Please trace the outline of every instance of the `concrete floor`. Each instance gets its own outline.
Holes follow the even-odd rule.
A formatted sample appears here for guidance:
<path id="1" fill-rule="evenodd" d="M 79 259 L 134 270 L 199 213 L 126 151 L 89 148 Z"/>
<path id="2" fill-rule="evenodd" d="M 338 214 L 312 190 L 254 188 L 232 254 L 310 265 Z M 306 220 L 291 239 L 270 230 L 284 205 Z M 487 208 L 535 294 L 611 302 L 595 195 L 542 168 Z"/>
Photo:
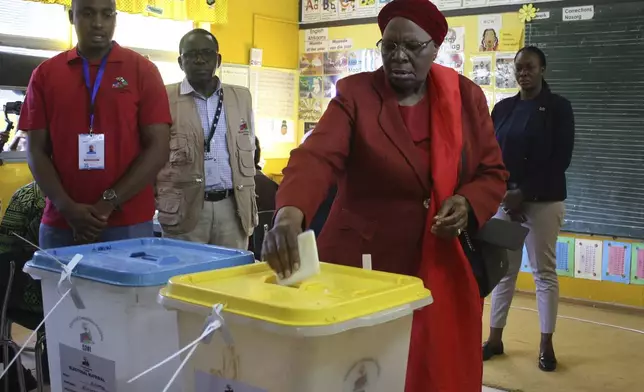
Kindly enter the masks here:
<path id="1" fill-rule="evenodd" d="M 537 368 L 537 360 L 540 335 L 538 318 L 534 296 L 519 295 L 515 298 L 504 336 L 506 355 L 494 359 L 484 364 L 484 384 L 511 391 L 534 392 L 568 392 L 643 391 L 641 377 L 644 361 L 644 315 L 640 312 L 630 312 L 599 309 L 580 305 L 560 304 L 559 317 L 555 339 L 555 348 L 559 363 L 559 369 L 553 373 L 544 373 Z M 484 339 L 486 338 L 489 319 L 489 307 L 486 305 L 484 323 Z"/>
<path id="2" fill-rule="evenodd" d="M 517 295 L 513 304 L 504 338 L 506 355 L 494 359 L 485 363 L 484 374 L 484 384 L 499 389 L 483 388 L 483 392 L 505 391 L 536 392 L 576 392 L 641 391 L 641 377 L 644 361 L 644 315 L 639 313 L 600 309 L 579 305 L 561 303 L 555 343 L 559 364 L 557 372 L 549 374 L 540 371 L 536 365 L 539 340 L 539 325 L 535 302 L 532 296 Z M 22 342 L 30 333 L 19 327 L 14 327 L 15 341 Z M 484 338 L 486 338 L 490 307 L 486 306 L 484 320 Z M 24 365 L 33 368 L 33 357 L 26 356 Z"/>

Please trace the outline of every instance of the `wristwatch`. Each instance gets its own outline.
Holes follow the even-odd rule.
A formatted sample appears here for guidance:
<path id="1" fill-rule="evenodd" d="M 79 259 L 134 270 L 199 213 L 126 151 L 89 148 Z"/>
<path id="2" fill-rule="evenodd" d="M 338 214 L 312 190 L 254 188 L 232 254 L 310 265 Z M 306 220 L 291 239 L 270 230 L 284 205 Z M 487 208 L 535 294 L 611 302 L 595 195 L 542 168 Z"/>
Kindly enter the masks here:
<path id="1" fill-rule="evenodd" d="M 118 198 L 116 193 L 113 189 L 109 189 L 105 191 L 104 191 L 102 196 L 102 200 L 105 201 L 110 202 L 108 203 L 112 204 L 115 209 L 118 209 L 119 207 L 117 203 L 117 198 Z"/>

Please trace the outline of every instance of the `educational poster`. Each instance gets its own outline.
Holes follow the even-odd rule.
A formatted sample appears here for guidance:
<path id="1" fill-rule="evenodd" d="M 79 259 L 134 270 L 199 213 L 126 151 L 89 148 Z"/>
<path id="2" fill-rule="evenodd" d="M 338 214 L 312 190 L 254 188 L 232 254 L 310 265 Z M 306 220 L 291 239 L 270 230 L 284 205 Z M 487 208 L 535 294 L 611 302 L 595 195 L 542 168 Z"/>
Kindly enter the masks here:
<path id="1" fill-rule="evenodd" d="M 283 157 L 285 153 L 279 153 L 281 143 L 296 143 L 296 131 L 294 123 L 298 115 L 295 105 L 300 97 L 296 95 L 301 84 L 307 83 L 306 92 L 322 96 L 322 87 L 321 76 L 305 76 L 303 80 L 299 80 L 297 71 L 255 67 L 251 67 L 250 76 L 250 88 L 253 99 L 253 106 L 255 117 L 256 134 L 263 144 L 264 158 L 271 157 Z"/>
<path id="2" fill-rule="evenodd" d="M 438 54 L 435 61 L 436 63 L 455 70 L 460 74 L 463 74 L 464 70 L 464 54 L 461 52 L 452 53 L 445 51 L 439 50 Z"/>
<path id="3" fill-rule="evenodd" d="M 324 75 L 336 75 L 343 74 L 348 72 L 348 52 L 326 52 L 324 55 Z"/>
<path id="4" fill-rule="evenodd" d="M 500 33 L 499 42 L 499 51 L 506 51 L 515 53 L 522 47 L 523 39 L 523 28 L 513 27 L 515 28 L 505 28 L 501 29 Z"/>
<path id="5" fill-rule="evenodd" d="M 331 21 L 338 20 L 339 16 L 339 4 L 340 0 L 322 0 L 322 7 L 320 19 L 322 21 Z"/>
<path id="6" fill-rule="evenodd" d="M 594 240 L 577 239 L 575 249 L 575 278 L 580 278 L 594 280 L 601 280 L 602 268 L 602 259 L 603 247 L 602 241 Z"/>
<path id="7" fill-rule="evenodd" d="M 626 243 L 611 241 L 604 241 L 603 249 L 602 270 L 602 280 L 604 280 L 628 284 L 630 279 L 631 259 L 631 245 Z"/>
<path id="8" fill-rule="evenodd" d="M 306 136 L 314 130 L 316 125 L 317 125 L 317 122 L 305 122 L 304 125 L 304 136 Z"/>
<path id="9" fill-rule="evenodd" d="M 311 77 L 305 76 L 301 76 L 299 86 L 300 98 L 311 98 L 318 99 L 323 97 L 323 76 L 315 76 Z"/>
<path id="10" fill-rule="evenodd" d="M 299 102 L 299 119 L 306 121 L 318 121 L 322 115 L 323 111 L 322 105 L 323 105 L 322 101 L 318 99 L 305 98 L 301 98 Z"/>
<path id="11" fill-rule="evenodd" d="M 340 5 L 339 10 L 339 19 L 350 19 L 356 17 L 354 14 L 356 7 L 356 0 L 339 0 Z"/>
<path id="12" fill-rule="evenodd" d="M 562 276 L 574 277 L 574 261 L 575 239 L 570 237 L 558 237 L 556 245 L 556 269 L 557 275 Z"/>
<path id="13" fill-rule="evenodd" d="M 631 272 L 630 283 L 638 285 L 644 285 L 644 243 L 637 243 L 632 245 L 631 264 Z"/>
<path id="14" fill-rule="evenodd" d="M 328 50 L 329 39 L 328 36 L 328 28 L 316 28 L 314 29 L 309 29 L 305 30 L 305 53 L 319 53 Z"/>
<path id="15" fill-rule="evenodd" d="M 296 135 L 294 124 L 290 119 L 272 118 L 262 118 L 258 120 L 257 135 L 259 139 L 268 144 L 287 143 L 295 143 Z"/>
<path id="16" fill-rule="evenodd" d="M 222 65 L 220 68 L 221 72 L 221 76 L 220 76 L 222 83 L 244 87 L 249 88 L 249 84 L 250 70 L 248 66 L 232 65 Z"/>
<path id="17" fill-rule="evenodd" d="M 324 76 L 324 98 L 334 98 L 336 95 L 336 87 L 337 81 L 342 77 L 339 75 L 327 75 L 329 76 Z"/>
<path id="18" fill-rule="evenodd" d="M 359 18 L 370 17 L 377 13 L 377 0 L 359 0 L 355 2 L 354 17 Z"/>
<path id="19" fill-rule="evenodd" d="M 515 53 L 496 53 L 496 66 L 495 85 L 497 89 L 514 89 L 518 88 L 516 80 L 515 75 L 514 59 Z"/>
<path id="20" fill-rule="evenodd" d="M 480 41 L 479 48 L 479 52 L 494 52 L 498 50 L 499 44 L 499 34 L 502 28 L 502 14 L 493 14 L 491 15 L 482 15 L 478 16 L 478 36 Z"/>
<path id="21" fill-rule="evenodd" d="M 307 53 L 300 56 L 300 71 L 301 75 L 310 76 L 321 76 L 323 73 L 323 63 L 324 59 L 322 53 Z"/>
<path id="22" fill-rule="evenodd" d="M 310 22 L 318 22 L 320 19 L 320 0 L 302 0 L 302 6 L 301 21 L 305 23 Z"/>
<path id="23" fill-rule="evenodd" d="M 480 86 L 492 86 L 492 55 L 486 55 L 484 56 L 476 56 L 471 58 L 473 71 L 470 76 L 470 79 Z"/>
<path id="24" fill-rule="evenodd" d="M 444 41 L 440 49 L 451 53 L 460 52 L 464 52 L 465 28 L 463 27 L 450 27 L 447 33 Z"/>
<path id="25" fill-rule="evenodd" d="M 361 50 L 357 51 L 353 51 L 348 53 L 348 73 L 351 74 L 361 73 L 364 66 L 366 54 L 367 50 Z"/>

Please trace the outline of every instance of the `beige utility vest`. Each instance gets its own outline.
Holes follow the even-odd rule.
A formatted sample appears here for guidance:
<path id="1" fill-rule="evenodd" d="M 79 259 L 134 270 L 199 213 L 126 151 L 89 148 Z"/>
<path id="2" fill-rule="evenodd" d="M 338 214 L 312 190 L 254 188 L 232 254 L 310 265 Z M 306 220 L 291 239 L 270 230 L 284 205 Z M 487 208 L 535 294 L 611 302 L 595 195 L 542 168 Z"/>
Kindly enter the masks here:
<path id="1" fill-rule="evenodd" d="M 167 86 L 167 90 L 173 122 L 171 132 L 169 161 L 157 176 L 156 189 L 156 201 L 158 212 L 158 219 L 165 233 L 176 235 L 188 233 L 195 229 L 204 205 L 205 180 L 204 147 L 205 136 L 193 96 L 180 94 L 180 83 Z M 237 213 L 245 232 L 250 236 L 258 222 L 255 189 L 254 143 L 251 135 L 254 134 L 252 116 L 252 101 L 250 92 L 247 88 L 222 84 L 227 128 L 226 140 L 230 159 Z"/>

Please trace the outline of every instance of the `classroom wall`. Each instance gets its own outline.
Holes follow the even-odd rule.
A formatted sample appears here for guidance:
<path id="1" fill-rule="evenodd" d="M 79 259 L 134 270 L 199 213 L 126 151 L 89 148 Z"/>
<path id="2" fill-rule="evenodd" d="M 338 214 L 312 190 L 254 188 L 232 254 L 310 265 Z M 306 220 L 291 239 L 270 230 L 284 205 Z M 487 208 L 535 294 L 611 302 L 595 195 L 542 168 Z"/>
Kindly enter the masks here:
<path id="1" fill-rule="evenodd" d="M 263 49 L 263 66 L 267 67 L 296 69 L 298 58 L 297 49 L 298 25 L 298 0 L 237 0 L 228 2 L 228 23 L 224 25 L 211 25 L 211 31 L 219 39 L 223 62 L 249 65 L 250 49 L 254 47 Z"/>
<path id="2" fill-rule="evenodd" d="M 327 29 L 328 41 L 347 39 L 352 40 L 352 46 L 348 51 L 358 51 L 366 49 L 375 49 L 377 43 L 382 36 L 376 23 L 371 24 L 331 27 Z M 450 27 L 463 29 L 464 33 L 463 48 L 463 75 L 470 76 L 473 69 L 472 57 L 479 55 L 479 48 L 481 41 L 479 24 L 481 23 L 478 15 L 447 18 Z M 499 52 L 504 51 L 513 55 L 522 45 L 523 39 L 524 23 L 517 12 L 500 14 L 502 28 L 497 32 L 499 36 L 512 37 L 512 40 L 506 39 L 500 40 L 507 45 L 499 48 Z M 493 104 L 495 94 L 502 95 L 516 94 L 517 89 L 495 89 L 494 84 L 494 76 L 489 79 L 492 85 L 488 87 L 482 87 L 486 93 L 491 108 Z M 299 31 L 298 51 L 302 56 L 306 51 L 306 39 L 307 29 Z M 484 53 L 492 62 L 492 75 L 494 75 L 494 65 L 495 57 L 494 51 Z M 298 137 L 304 135 L 305 121 L 300 119 L 299 124 Z M 309 119 L 305 122 L 315 122 Z M 506 44 L 513 41 L 513 45 Z"/>

